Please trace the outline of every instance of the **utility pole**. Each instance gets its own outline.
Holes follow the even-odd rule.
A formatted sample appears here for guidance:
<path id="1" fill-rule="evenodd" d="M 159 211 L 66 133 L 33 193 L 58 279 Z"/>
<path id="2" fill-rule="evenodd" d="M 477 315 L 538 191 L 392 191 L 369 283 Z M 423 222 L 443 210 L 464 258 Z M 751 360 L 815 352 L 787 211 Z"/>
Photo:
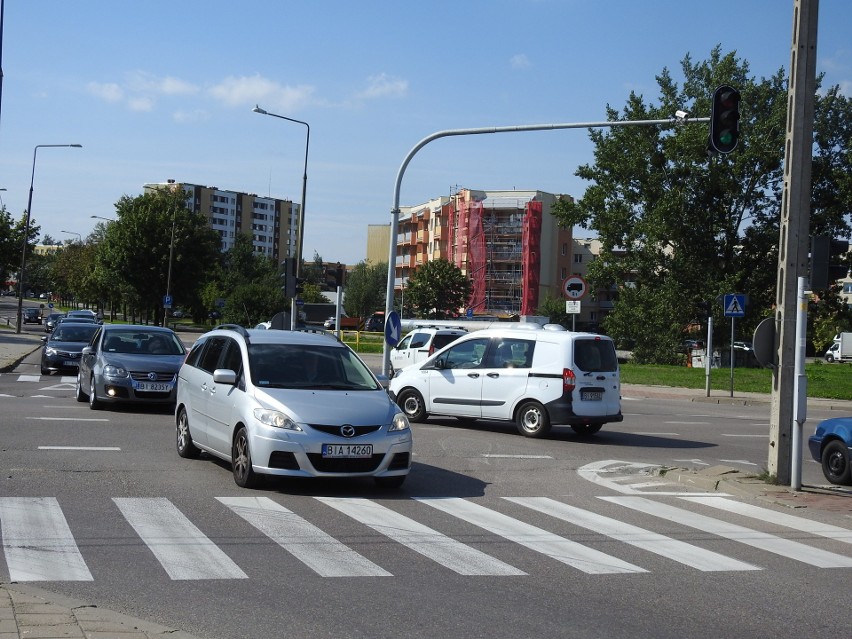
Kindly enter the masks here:
<path id="1" fill-rule="evenodd" d="M 792 478 L 792 465 L 794 407 L 797 300 L 798 277 L 807 275 L 808 263 L 812 156 L 818 10 L 818 0 L 794 0 L 793 25 L 789 79 L 787 125 L 779 247 L 775 321 L 776 348 L 774 361 L 768 459 L 768 470 L 781 484 L 790 485 Z"/>

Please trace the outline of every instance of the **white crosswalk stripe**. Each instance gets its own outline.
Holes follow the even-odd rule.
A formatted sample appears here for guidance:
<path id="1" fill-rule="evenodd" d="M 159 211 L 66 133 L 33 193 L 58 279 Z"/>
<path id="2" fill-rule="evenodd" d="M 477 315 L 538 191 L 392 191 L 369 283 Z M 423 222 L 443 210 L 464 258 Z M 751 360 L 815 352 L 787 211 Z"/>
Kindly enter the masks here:
<path id="1" fill-rule="evenodd" d="M 462 575 L 524 575 L 524 572 L 395 512 L 375 502 L 365 499 L 317 497 L 317 499 L 398 542 L 450 569 Z"/>
<path id="2" fill-rule="evenodd" d="M 171 502 L 164 498 L 114 498 L 113 500 L 128 522 L 152 552 L 170 577 L 175 580 L 248 578 L 246 574 L 219 548 L 180 512 Z"/>
<path id="3" fill-rule="evenodd" d="M 403 502 L 382 502 L 360 497 L 314 497 L 332 510 L 325 516 L 348 519 L 347 531 L 358 524 L 367 528 L 346 538 L 363 540 L 374 549 L 377 534 L 461 576 L 524 576 L 521 554 L 510 564 L 487 553 L 488 535 L 500 537 L 590 575 L 610 575 L 665 571 L 664 559 L 701 571 L 752 571 L 765 569 L 757 558 L 746 562 L 700 546 L 706 539 L 687 544 L 675 532 L 662 533 L 573 505 L 569 501 L 545 497 L 503 497 L 484 506 L 479 500 L 455 497 L 410 499 L 404 515 L 393 508 Z M 650 522 L 660 519 L 819 568 L 852 568 L 852 553 L 842 554 L 807 544 L 803 534 L 827 543 L 852 544 L 852 530 L 725 498 L 701 495 L 654 498 L 632 495 L 597 497 L 611 505 L 607 509 L 621 507 L 648 517 Z M 100 546 L 83 544 L 81 553 L 58 499 L 51 497 L 0 497 L 0 533 L 9 581 L 93 581 L 85 559 L 95 560 Z M 159 564 L 171 580 L 247 579 L 249 575 L 167 498 L 115 498 L 116 508 L 150 552 L 152 565 Z M 391 573 L 271 497 L 216 497 L 219 503 L 267 537 L 320 577 L 392 577 Z M 574 535 L 563 530 L 578 527 L 586 540 L 591 533 L 648 553 L 637 565 L 620 559 L 616 545 L 612 555 L 573 540 Z M 711 508 L 728 515 L 759 520 L 762 530 L 779 528 L 797 531 L 797 541 L 694 512 Z M 465 537 L 466 543 L 440 531 L 447 523 L 446 515 L 487 532 Z M 524 511 L 542 522 L 541 513 L 560 522 L 560 534 L 525 522 Z M 425 523 L 431 516 L 443 522 L 432 527 Z M 480 545 L 471 546 L 470 538 L 479 537 Z M 674 498 L 684 507 L 670 505 Z M 0 581 L 4 564 L 0 558 Z M 513 510 L 513 517 L 500 511 Z"/>
<path id="4" fill-rule="evenodd" d="M 644 569 L 583 545 L 530 525 L 461 498 L 418 498 L 419 501 L 538 552 L 590 574 L 633 573 L 648 572 Z"/>
<path id="5" fill-rule="evenodd" d="M 320 575 L 326 577 L 391 576 L 391 574 L 327 534 L 301 517 L 270 499 L 263 497 L 217 497 L 218 500 Z"/>
<path id="6" fill-rule="evenodd" d="M 642 497 L 626 496 L 600 497 L 601 499 L 709 533 L 798 561 L 821 568 L 852 567 L 852 558 L 808 546 L 804 544 L 752 529 L 726 522 Z"/>
<path id="7" fill-rule="evenodd" d="M 534 497 L 528 498 L 507 498 L 506 499 L 563 520 L 653 553 L 660 555 L 702 571 L 733 571 L 760 570 L 759 567 L 674 539 L 607 517 L 603 516 L 562 503 L 549 498 Z"/>
<path id="8" fill-rule="evenodd" d="M 91 581 L 93 578 L 78 548 L 59 504 L 55 498 L 45 497 L 24 498 L 16 497 L 2 497 L 0 501 L 0 530 L 10 581 Z"/>

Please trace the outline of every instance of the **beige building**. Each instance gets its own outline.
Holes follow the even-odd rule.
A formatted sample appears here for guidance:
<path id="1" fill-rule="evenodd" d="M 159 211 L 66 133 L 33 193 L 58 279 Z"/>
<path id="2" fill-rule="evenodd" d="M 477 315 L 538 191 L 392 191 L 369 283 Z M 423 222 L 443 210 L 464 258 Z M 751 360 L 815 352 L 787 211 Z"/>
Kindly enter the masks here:
<path id="1" fill-rule="evenodd" d="M 182 188 L 187 196 L 187 208 L 199 214 L 205 215 L 212 229 L 218 232 L 221 240 L 220 249 L 226 251 L 233 247 L 236 235 L 241 232 L 251 238 L 255 253 L 268 255 L 277 261 L 295 255 L 297 248 L 299 217 L 299 205 L 291 201 L 210 187 L 168 180 L 164 183 L 149 183 L 142 186 L 145 192 L 166 188 Z"/>

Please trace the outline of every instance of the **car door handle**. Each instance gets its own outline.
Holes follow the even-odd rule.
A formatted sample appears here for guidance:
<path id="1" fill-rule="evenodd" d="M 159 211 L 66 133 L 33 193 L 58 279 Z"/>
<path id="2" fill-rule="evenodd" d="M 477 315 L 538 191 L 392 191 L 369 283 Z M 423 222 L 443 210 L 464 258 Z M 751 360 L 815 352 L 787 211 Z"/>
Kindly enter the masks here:
<path id="1" fill-rule="evenodd" d="M 471 378 L 477 378 L 481 375 L 478 373 L 468 373 L 468 375 L 467 376 Z"/>
<path id="2" fill-rule="evenodd" d="M 487 376 L 491 378 L 497 378 L 500 376 L 499 373 L 493 372 L 492 373 L 488 373 Z"/>

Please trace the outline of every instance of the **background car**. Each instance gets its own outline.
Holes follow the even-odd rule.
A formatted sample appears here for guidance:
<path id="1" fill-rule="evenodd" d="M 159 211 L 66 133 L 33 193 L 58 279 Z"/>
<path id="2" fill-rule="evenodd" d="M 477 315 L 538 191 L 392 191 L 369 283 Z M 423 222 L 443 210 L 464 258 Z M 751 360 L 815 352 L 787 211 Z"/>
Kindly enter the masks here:
<path id="1" fill-rule="evenodd" d="M 462 328 L 444 328 L 424 327 L 412 330 L 390 351 L 391 377 L 398 371 L 408 366 L 424 361 L 438 350 L 451 343 L 468 332 Z"/>
<path id="2" fill-rule="evenodd" d="M 852 467 L 850 463 L 852 447 L 852 417 L 838 417 L 824 420 L 817 425 L 815 432 L 808 440 L 808 446 L 813 459 L 821 463 L 824 475 L 829 482 L 840 485 L 852 485 Z"/>
<path id="3" fill-rule="evenodd" d="M 87 309 L 79 309 L 66 312 L 66 316 L 70 318 L 80 318 L 91 319 L 97 321 L 98 318 L 96 313 L 94 311 Z"/>
<path id="4" fill-rule="evenodd" d="M 412 458 L 412 437 L 409 421 L 362 360 L 345 343 L 322 331 L 247 330 L 241 327 L 225 325 L 198 338 L 179 373 L 176 411 L 177 453 L 184 458 L 197 457 L 201 450 L 231 463 L 234 480 L 240 487 L 252 487 L 262 475 L 341 478 L 372 477 L 379 486 L 390 488 L 401 486 L 409 472 Z"/>
<path id="5" fill-rule="evenodd" d="M 65 313 L 55 312 L 46 316 L 43 321 L 44 327 L 45 332 L 51 332 L 55 329 L 57 319 L 65 317 Z"/>
<path id="6" fill-rule="evenodd" d="M 40 369 L 42 375 L 47 375 L 57 371 L 70 370 L 77 371 L 82 350 L 87 346 L 94 334 L 98 329 L 98 324 L 79 322 L 66 322 L 59 328 L 55 330 L 48 336 L 41 338 L 45 343 L 42 349 Z"/>
<path id="7" fill-rule="evenodd" d="M 22 320 L 23 324 L 33 323 L 40 324 L 42 320 L 42 315 L 40 309 L 35 307 L 30 307 L 28 308 L 24 308 L 22 312 Z"/>
<path id="8" fill-rule="evenodd" d="M 76 399 L 81 402 L 88 401 L 91 409 L 99 409 L 106 403 L 137 402 L 164 404 L 174 404 L 176 396 L 177 373 L 186 355 L 186 350 L 177 335 L 170 328 L 142 325 L 100 324 L 89 345 L 83 349 L 76 381 Z M 63 328 L 64 320 L 56 330 Z"/>

